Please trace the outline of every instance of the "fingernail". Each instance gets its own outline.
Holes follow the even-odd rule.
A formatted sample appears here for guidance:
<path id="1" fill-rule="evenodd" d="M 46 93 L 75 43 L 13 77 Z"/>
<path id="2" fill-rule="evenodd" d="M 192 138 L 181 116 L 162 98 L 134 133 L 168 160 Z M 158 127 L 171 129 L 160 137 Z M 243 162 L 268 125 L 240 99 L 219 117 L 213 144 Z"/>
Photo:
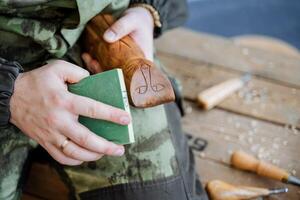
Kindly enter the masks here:
<path id="1" fill-rule="evenodd" d="M 113 31 L 109 30 L 107 30 L 104 35 L 105 39 L 109 40 L 110 41 L 114 41 L 114 40 L 116 36 L 116 35 Z"/>
<path id="2" fill-rule="evenodd" d="M 118 149 L 114 152 L 115 157 L 116 156 L 122 156 L 124 153 L 124 148 L 120 148 Z"/>
<path id="3" fill-rule="evenodd" d="M 130 123 L 130 118 L 127 116 L 122 116 L 120 119 L 120 123 L 124 125 L 126 125 Z"/>

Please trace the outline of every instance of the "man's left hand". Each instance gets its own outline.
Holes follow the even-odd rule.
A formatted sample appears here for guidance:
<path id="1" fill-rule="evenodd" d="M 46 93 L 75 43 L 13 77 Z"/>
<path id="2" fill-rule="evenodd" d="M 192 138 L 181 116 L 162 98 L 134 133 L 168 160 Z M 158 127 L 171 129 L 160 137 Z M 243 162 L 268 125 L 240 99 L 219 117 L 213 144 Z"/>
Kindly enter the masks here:
<path id="1" fill-rule="evenodd" d="M 145 56 L 148 60 L 153 61 L 153 31 L 154 25 L 153 18 L 151 14 L 147 9 L 140 7 L 133 7 L 135 8 L 130 8 L 124 12 L 124 15 L 118 20 L 105 32 L 103 36 L 104 40 L 110 43 L 116 42 L 125 36 L 128 35 L 135 41 L 142 50 Z M 88 69 L 93 72 L 97 71 L 98 72 L 102 71 L 98 61 L 94 59 L 87 53 L 82 53 L 82 57 Z"/>

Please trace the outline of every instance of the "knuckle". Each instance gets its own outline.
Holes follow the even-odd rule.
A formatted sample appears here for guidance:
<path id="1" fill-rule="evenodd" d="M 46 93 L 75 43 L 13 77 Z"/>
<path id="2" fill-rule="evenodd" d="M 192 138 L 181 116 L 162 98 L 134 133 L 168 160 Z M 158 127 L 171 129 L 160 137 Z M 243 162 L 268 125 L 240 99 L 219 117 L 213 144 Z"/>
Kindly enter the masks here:
<path id="1" fill-rule="evenodd" d="M 122 113 L 123 112 L 119 110 L 114 108 L 109 107 L 108 109 L 107 107 L 107 111 L 108 115 L 107 113 L 108 120 L 116 122 L 120 122 L 119 121 L 120 116 L 125 115 Z"/>
<path id="2" fill-rule="evenodd" d="M 89 138 L 90 138 L 89 134 L 82 134 L 78 136 L 78 143 L 80 146 L 85 147 L 88 145 Z"/>
<path id="3" fill-rule="evenodd" d="M 67 108 L 71 113 L 75 113 L 76 109 L 76 105 L 73 100 L 70 99 L 68 103 L 67 104 Z"/>
<path id="4" fill-rule="evenodd" d="M 71 98 L 70 98 L 66 92 L 55 92 L 54 94 L 53 92 L 52 98 L 53 104 L 57 107 L 63 107 L 67 108 L 72 102 Z"/>
<path id="5" fill-rule="evenodd" d="M 54 105 L 60 107 L 64 107 L 68 105 L 69 101 L 69 99 L 65 93 L 61 92 L 54 92 L 52 95 L 52 101 Z"/>
<path id="6" fill-rule="evenodd" d="M 128 18 L 128 22 L 129 20 L 131 24 L 135 24 L 139 21 L 137 20 L 140 20 L 140 16 L 138 16 L 136 12 L 131 12 L 133 13 L 129 13 L 127 16 Z"/>
<path id="7" fill-rule="evenodd" d="M 59 117 L 56 113 L 53 112 L 49 113 L 46 117 L 46 119 L 45 119 L 48 126 L 58 125 L 60 120 L 59 121 Z"/>
<path id="8" fill-rule="evenodd" d="M 75 158 L 76 158 L 77 152 L 75 148 L 68 151 L 70 152 L 68 153 L 70 157 Z"/>
<path id="9" fill-rule="evenodd" d="M 97 114 L 97 106 L 96 102 L 92 102 L 90 106 L 87 107 L 87 115 L 92 118 L 96 118 Z"/>
<path id="10" fill-rule="evenodd" d="M 76 110 L 76 105 L 74 101 L 74 98 L 71 96 L 66 95 L 65 99 L 65 103 L 64 105 L 66 108 L 67 109 L 71 112 L 74 113 Z"/>
<path id="11" fill-rule="evenodd" d="M 108 145 L 105 145 L 103 153 L 106 155 L 113 155 L 113 154 L 115 150 L 116 149 L 112 147 L 114 146 L 110 144 L 106 144 Z"/>
<path id="12" fill-rule="evenodd" d="M 115 111 L 111 110 L 109 110 L 108 115 L 108 120 L 113 121 L 119 121 L 118 118 L 118 116 Z"/>
<path id="13" fill-rule="evenodd" d="M 112 27 L 112 28 L 116 34 L 120 35 L 125 33 L 126 32 L 126 28 L 123 24 L 122 22 L 119 22 L 115 24 L 116 25 Z"/>

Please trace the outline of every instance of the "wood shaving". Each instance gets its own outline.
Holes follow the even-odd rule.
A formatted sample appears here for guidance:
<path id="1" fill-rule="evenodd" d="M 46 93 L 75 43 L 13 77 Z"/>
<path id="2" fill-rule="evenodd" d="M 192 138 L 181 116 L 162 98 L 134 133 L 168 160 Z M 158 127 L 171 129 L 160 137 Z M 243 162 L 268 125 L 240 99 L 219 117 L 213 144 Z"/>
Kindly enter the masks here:
<path id="1" fill-rule="evenodd" d="M 254 135 L 254 131 L 249 130 L 248 133 L 249 136 L 253 136 Z"/>
<path id="2" fill-rule="evenodd" d="M 234 150 L 229 150 L 226 152 L 230 155 L 232 155 L 233 151 Z"/>
<path id="3" fill-rule="evenodd" d="M 273 159 L 272 162 L 272 164 L 277 165 L 281 162 L 277 159 Z"/>
<path id="4" fill-rule="evenodd" d="M 225 131 L 224 127 L 219 127 L 219 131 L 223 133 Z"/>
<path id="5" fill-rule="evenodd" d="M 206 156 L 207 155 L 203 152 L 202 152 L 199 154 L 201 158 L 205 158 Z"/>
<path id="6" fill-rule="evenodd" d="M 243 135 L 239 135 L 238 138 L 238 140 L 242 142 L 243 141 L 244 141 L 245 136 Z"/>
<path id="7" fill-rule="evenodd" d="M 253 138 L 249 137 L 250 138 L 247 138 L 248 143 L 251 144 L 253 143 Z"/>
<path id="8" fill-rule="evenodd" d="M 263 137 L 259 139 L 261 140 L 260 141 L 263 143 L 267 140 L 265 139 L 267 138 Z"/>
<path id="9" fill-rule="evenodd" d="M 191 106 L 187 106 L 185 109 L 186 114 L 188 114 L 192 113 L 193 110 Z"/>
<path id="10" fill-rule="evenodd" d="M 257 126 L 257 121 L 253 120 L 251 121 L 251 125 L 253 128 Z"/>
<path id="11" fill-rule="evenodd" d="M 239 128 L 240 127 L 240 123 L 238 122 L 235 123 L 235 128 Z"/>
<path id="12" fill-rule="evenodd" d="M 273 143 L 272 148 L 277 149 L 279 149 L 279 145 L 277 143 Z"/>

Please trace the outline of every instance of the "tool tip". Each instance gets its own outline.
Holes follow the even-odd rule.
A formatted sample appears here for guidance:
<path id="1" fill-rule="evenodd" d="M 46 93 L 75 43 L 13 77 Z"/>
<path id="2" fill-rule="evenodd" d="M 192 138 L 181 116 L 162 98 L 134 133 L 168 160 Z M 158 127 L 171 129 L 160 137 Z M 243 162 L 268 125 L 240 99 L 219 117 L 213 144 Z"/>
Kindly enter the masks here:
<path id="1" fill-rule="evenodd" d="M 279 188 L 277 189 L 272 189 L 270 190 L 270 194 L 276 194 L 283 193 L 287 193 L 288 192 L 288 188 Z"/>
<path id="2" fill-rule="evenodd" d="M 300 179 L 294 176 L 290 175 L 287 180 L 286 182 L 292 184 L 299 186 L 300 186 Z"/>

